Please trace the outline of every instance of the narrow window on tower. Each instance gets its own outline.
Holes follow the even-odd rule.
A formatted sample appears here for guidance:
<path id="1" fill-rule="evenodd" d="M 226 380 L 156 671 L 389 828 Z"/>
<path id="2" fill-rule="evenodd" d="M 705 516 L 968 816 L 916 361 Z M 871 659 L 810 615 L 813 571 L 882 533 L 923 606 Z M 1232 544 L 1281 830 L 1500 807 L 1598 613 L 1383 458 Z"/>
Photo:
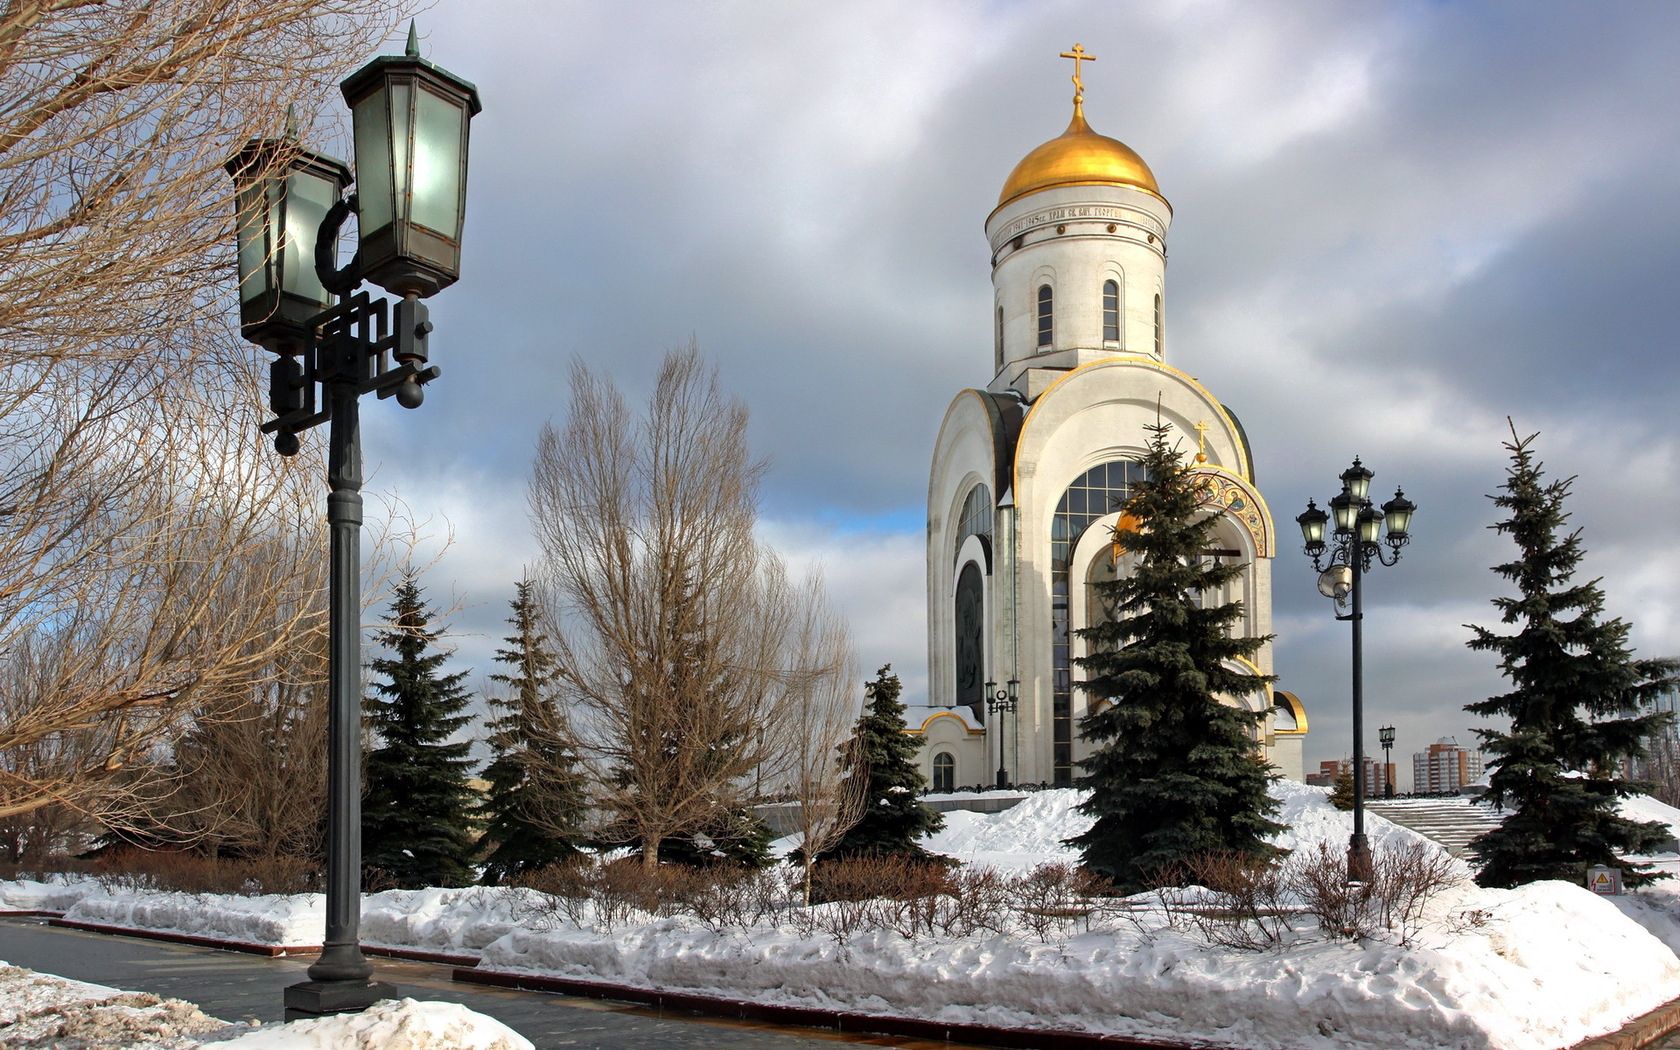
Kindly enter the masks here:
<path id="1" fill-rule="evenodd" d="M 995 346 L 995 372 L 1002 372 L 1004 360 L 1004 324 L 1003 309 L 1000 305 L 996 311 L 996 321 L 994 342 Z"/>
<path id="2" fill-rule="evenodd" d="M 1164 337 L 1164 317 L 1161 294 L 1157 293 L 1154 297 L 1154 337 L 1155 353 L 1157 357 L 1163 357 Z"/>
<path id="3" fill-rule="evenodd" d="M 1037 347 L 1048 348 L 1052 341 L 1053 295 L 1051 286 L 1047 284 L 1040 286 L 1037 293 Z"/>
<path id="4" fill-rule="evenodd" d="M 1102 291 L 1103 327 L 1103 338 L 1106 343 L 1118 343 L 1120 338 L 1119 327 L 1119 286 L 1117 281 L 1111 279 L 1104 282 Z"/>

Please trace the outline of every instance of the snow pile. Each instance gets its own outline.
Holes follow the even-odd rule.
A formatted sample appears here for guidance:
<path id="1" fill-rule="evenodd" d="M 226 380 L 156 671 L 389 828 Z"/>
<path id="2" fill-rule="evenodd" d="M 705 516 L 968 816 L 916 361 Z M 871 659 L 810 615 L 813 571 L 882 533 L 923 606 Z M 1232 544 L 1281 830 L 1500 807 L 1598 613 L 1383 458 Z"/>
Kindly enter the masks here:
<path id="1" fill-rule="evenodd" d="M 1106 929 L 1042 941 L 1024 932 L 910 940 L 882 930 L 858 934 L 843 945 L 787 927 L 713 933 L 680 916 L 603 932 L 591 929 L 515 930 L 486 948 L 482 968 L 539 972 L 790 1004 L 909 1015 L 944 1021 L 1074 1029 L 1167 1040 L 1193 1039 L 1245 1047 L 1531 1048 L 1565 1046 L 1610 1030 L 1680 994 L 1680 961 L 1667 943 L 1641 926 L 1673 900 L 1638 905 L 1640 915 L 1567 883 L 1543 883 L 1512 891 L 1481 889 L 1466 881 L 1433 901 L 1423 933 L 1410 948 L 1379 940 L 1352 943 L 1328 938 L 1303 919 L 1275 950 L 1245 954 L 1214 947 L 1186 931 L 1116 922 Z M 949 813 L 947 829 L 925 841 L 929 848 L 967 860 L 1016 870 L 1075 857 L 1061 842 L 1090 826 L 1075 810 L 1077 791 L 1045 791 L 999 814 Z M 1326 790 L 1286 782 L 1275 785 L 1279 821 L 1291 825 L 1278 844 L 1296 850 L 1327 843 L 1339 856 L 1351 829 L 1351 816 L 1328 805 Z M 1375 849 L 1428 840 L 1368 813 L 1367 832 Z"/>
<path id="2" fill-rule="evenodd" d="M 87 895 L 98 891 L 98 885 L 94 880 L 78 876 L 65 876 L 51 881 L 17 880 L 0 882 L 0 912 L 13 911 L 65 911 Z"/>
<path id="3" fill-rule="evenodd" d="M 65 918 L 90 923 L 217 938 L 252 944 L 303 948 L 319 946 L 324 931 L 325 900 L 322 894 L 273 895 L 244 897 L 131 890 L 108 892 L 92 886 L 65 911 Z M 388 891 L 363 896 L 360 931 L 363 944 L 472 954 L 525 922 L 540 908 L 531 891 L 496 888 L 470 887 Z"/>
<path id="4" fill-rule="evenodd" d="M 782 923 L 716 932 L 687 916 L 595 923 L 592 908 L 546 908 L 531 891 L 477 888 L 391 891 L 364 898 L 362 932 L 368 943 L 465 953 L 483 949 L 483 968 L 534 972 L 786 1004 L 1005 1026 L 1076 1029 L 1135 1037 L 1252 1047 L 1528 1048 L 1565 1046 L 1607 1031 L 1680 995 L 1680 882 L 1617 898 L 1600 898 L 1575 885 L 1551 882 L 1510 891 L 1478 889 L 1455 860 L 1461 882 L 1434 897 L 1407 947 L 1394 934 L 1351 942 L 1329 936 L 1299 915 L 1272 948 L 1252 953 L 1217 947 L 1186 923 L 1169 924 L 1152 894 L 1042 937 L 1014 912 L 1002 919 L 1002 932 L 908 938 L 883 929 L 826 927 L 788 914 Z M 320 896 L 245 898 L 92 891 L 70 911 L 79 919 L 282 944 L 317 944 L 323 927 Z M 1009 810 L 993 814 L 951 812 L 944 830 L 924 841 L 928 849 L 1013 874 L 1078 855 L 1062 843 L 1090 827 L 1074 790 L 1034 792 Z M 1277 782 L 1279 845 L 1312 856 L 1322 844 L 1339 858 L 1351 829 L 1351 814 L 1330 807 L 1326 789 Z M 408 1047 L 397 1014 L 366 1014 L 367 1030 L 340 1030 L 319 1042 L 227 1044 L 247 1048 L 344 1045 Z M 1367 833 L 1375 850 L 1428 842 L 1416 833 L 1367 812 Z M 1680 812 L 1636 799 L 1632 815 L 1680 824 Z M 811 917 L 836 916 L 843 905 L 822 905 Z"/>
<path id="5" fill-rule="evenodd" d="M 214 1044 L 215 1050 L 533 1050 L 533 1044 L 502 1023 L 458 1004 L 405 999 L 382 1001 L 360 1013 L 293 1022 L 257 1031 L 232 1040 Z"/>
<path id="6" fill-rule="evenodd" d="M 202 1045 L 198 1037 L 241 1030 L 204 1014 L 191 1003 L 62 978 L 0 963 L 0 1044 L 8 1046 L 71 1046 L 113 1048 L 144 1047 L 160 1050 L 184 1050 Z"/>
<path id="7" fill-rule="evenodd" d="M 1055 789 L 1032 793 L 1016 806 L 999 813 L 988 814 L 965 811 L 946 812 L 944 829 L 922 840 L 927 849 L 968 863 L 1019 871 L 1054 862 L 1077 863 L 1080 852 L 1063 844 L 1065 840 L 1084 833 L 1095 821 L 1075 811 L 1084 794 L 1076 789 Z M 1352 816 L 1327 805 L 1329 789 L 1279 780 L 1270 789 L 1280 805 L 1273 819 L 1289 827 L 1275 841 L 1283 848 L 1293 850 L 1323 842 L 1346 845 Z M 1428 842 L 1424 837 L 1368 811 L 1365 828 L 1373 849 L 1410 842 Z"/>
<path id="8" fill-rule="evenodd" d="M 1657 822 L 1667 825 L 1671 840 L 1665 847 L 1670 853 L 1680 848 L 1680 810 L 1647 795 L 1638 795 L 1618 800 L 1618 813 L 1625 818 L 1643 822 Z"/>
<path id="9" fill-rule="evenodd" d="M 532 891 L 508 888 L 473 887 L 453 889 L 393 890 L 363 897 L 360 932 L 363 943 L 381 946 L 415 948 L 441 952 L 476 953 L 483 947 L 524 924 L 529 924 L 540 909 L 539 896 Z"/>
<path id="10" fill-rule="evenodd" d="M 98 924 L 189 934 L 255 944 L 282 946 L 319 946 L 325 926 L 325 900 L 322 894 L 269 895 L 246 897 L 135 890 L 97 891 L 83 897 L 64 912 L 66 919 Z"/>

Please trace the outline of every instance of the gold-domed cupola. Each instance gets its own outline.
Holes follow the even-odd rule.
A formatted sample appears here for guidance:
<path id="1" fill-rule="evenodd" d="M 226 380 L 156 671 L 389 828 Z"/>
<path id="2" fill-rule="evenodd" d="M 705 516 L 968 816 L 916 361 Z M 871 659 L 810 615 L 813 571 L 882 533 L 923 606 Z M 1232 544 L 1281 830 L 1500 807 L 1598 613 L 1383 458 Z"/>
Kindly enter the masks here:
<path id="1" fill-rule="evenodd" d="M 992 258 L 994 391 L 1018 389 L 1030 400 L 1055 369 L 1073 369 L 1105 355 L 1126 354 L 1165 360 L 1164 291 L 1167 233 L 1172 211 L 1146 162 L 1126 144 L 1094 132 L 1085 121 L 1080 63 L 1093 59 L 1079 44 L 1061 56 L 1075 61 L 1072 120 L 1063 134 L 1035 148 L 1013 168 L 985 225 Z"/>
<path id="2" fill-rule="evenodd" d="M 1120 185 L 1133 186 L 1160 196 L 1160 189 L 1151 170 L 1139 154 L 1120 141 L 1097 133 L 1087 123 L 1083 113 L 1083 85 L 1079 70 L 1079 62 L 1095 60 L 1077 43 L 1072 51 L 1062 53 L 1061 57 L 1073 59 L 1075 64 L 1073 114 L 1067 129 L 1059 136 L 1036 147 L 1017 164 L 1007 179 L 999 196 L 999 207 L 1026 194 L 1057 186 L 1094 185 Z"/>

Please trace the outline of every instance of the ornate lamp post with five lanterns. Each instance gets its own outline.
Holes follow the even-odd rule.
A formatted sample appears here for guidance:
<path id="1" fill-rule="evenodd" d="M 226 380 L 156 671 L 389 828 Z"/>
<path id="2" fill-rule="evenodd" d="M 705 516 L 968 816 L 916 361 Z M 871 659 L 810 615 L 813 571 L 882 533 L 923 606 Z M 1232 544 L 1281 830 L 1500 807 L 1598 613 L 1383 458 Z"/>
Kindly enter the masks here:
<path id="1" fill-rule="evenodd" d="M 1409 525 L 1416 508 L 1400 491 L 1377 512 L 1368 496 L 1372 474 L 1356 457 L 1351 467 L 1340 476 L 1342 491 L 1330 501 L 1331 515 L 1318 508 L 1312 500 L 1296 520 L 1302 529 L 1305 553 L 1312 558 L 1320 592 L 1343 608 L 1351 595 L 1351 610 L 1336 617 L 1352 623 L 1352 676 L 1354 824 L 1347 855 L 1349 881 L 1367 882 L 1371 873 L 1371 855 L 1364 829 L 1364 773 L 1362 681 L 1362 578 L 1374 560 L 1386 566 L 1397 563 L 1402 548 L 1410 541 Z M 1333 515 L 1335 531 L 1326 544 L 1326 526 Z M 1383 543 L 1389 548 L 1392 558 L 1383 555 Z M 1386 523 L 1387 536 L 1380 535 Z"/>
<path id="2" fill-rule="evenodd" d="M 422 404 L 424 385 L 442 374 L 428 362 L 427 298 L 457 280 L 465 202 L 470 119 L 482 109 L 475 86 L 420 57 L 412 23 L 404 56 L 379 56 L 340 85 L 352 112 L 357 191 L 344 198 L 352 173 L 343 163 L 301 148 L 291 127 L 284 138 L 252 140 L 227 163 L 237 194 L 241 334 L 277 355 L 270 368 L 270 405 L 276 416 L 261 426 L 283 456 L 299 452 L 298 431 L 330 421 L 327 514 L 330 530 L 329 617 L 330 687 L 326 929 L 321 957 L 308 969 L 309 980 L 285 989 L 287 1017 L 358 1011 L 394 993 L 391 986 L 375 982 L 359 944 L 361 840 L 360 783 L 360 532 L 362 517 L 359 397 L 370 391 L 412 409 Z M 352 211 L 358 215 L 358 249 L 347 266 L 335 269 L 337 232 Z M 366 279 L 402 298 L 394 306 L 355 289 Z"/>

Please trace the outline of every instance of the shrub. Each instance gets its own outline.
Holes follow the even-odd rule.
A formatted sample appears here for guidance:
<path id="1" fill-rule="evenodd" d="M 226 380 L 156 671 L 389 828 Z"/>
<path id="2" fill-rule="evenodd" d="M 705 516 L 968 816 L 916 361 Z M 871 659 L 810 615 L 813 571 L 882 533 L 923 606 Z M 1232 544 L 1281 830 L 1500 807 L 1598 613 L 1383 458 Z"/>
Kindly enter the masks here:
<path id="1" fill-rule="evenodd" d="M 1070 863 L 1056 862 L 1039 866 L 1032 871 L 1015 879 L 1010 887 L 1018 920 L 1043 942 L 1047 942 L 1052 933 L 1069 931 L 1077 925 L 1089 931 L 1092 917 L 1099 909 L 1094 899 L 1112 894 L 1112 885 L 1102 877 Z"/>
<path id="2" fill-rule="evenodd" d="M 150 851 L 133 847 L 108 851 L 90 865 L 90 873 L 106 891 L 134 890 L 246 896 L 273 894 L 288 895 L 316 890 L 319 884 L 319 872 L 313 861 L 297 857 L 227 858 L 180 851 Z"/>
<path id="3" fill-rule="evenodd" d="M 1258 951 L 1278 945 L 1288 932 L 1289 906 L 1285 864 L 1231 851 L 1213 851 L 1188 857 L 1183 868 L 1189 882 L 1207 890 L 1198 905 L 1181 910 L 1192 927 L 1208 943 L 1235 950 Z"/>

